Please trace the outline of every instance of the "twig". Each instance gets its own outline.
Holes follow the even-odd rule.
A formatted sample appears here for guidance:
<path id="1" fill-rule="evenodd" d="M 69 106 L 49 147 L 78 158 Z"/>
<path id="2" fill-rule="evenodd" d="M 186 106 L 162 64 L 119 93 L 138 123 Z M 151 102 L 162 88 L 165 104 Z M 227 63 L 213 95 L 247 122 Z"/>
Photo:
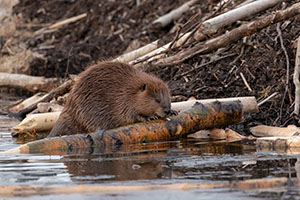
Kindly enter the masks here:
<path id="1" fill-rule="evenodd" d="M 242 72 L 240 72 L 240 75 L 245 85 L 250 92 L 252 92 L 252 90 L 247 81 Z"/>
<path id="2" fill-rule="evenodd" d="M 68 54 L 68 59 L 65 73 L 64 78 L 65 80 L 69 72 L 70 58 L 72 55 L 73 46 L 72 46 Z"/>
<path id="3" fill-rule="evenodd" d="M 294 112 L 292 112 L 298 116 L 299 114 L 300 94 L 300 83 L 299 79 L 300 63 L 300 35 L 297 40 L 297 48 L 296 57 L 294 73 L 293 77 L 293 81 L 295 85 L 295 99 Z"/>
<path id="4" fill-rule="evenodd" d="M 259 101 L 258 106 L 261 106 L 262 105 L 274 97 L 278 95 L 278 92 L 274 92 L 274 93 L 260 102 Z"/>
<path id="5" fill-rule="evenodd" d="M 285 89 L 281 104 L 280 111 L 280 121 L 282 117 L 283 106 L 286 95 L 288 91 L 289 77 L 290 72 L 289 59 L 286 49 L 283 43 L 282 33 L 280 29 L 280 25 L 282 24 L 278 23 L 277 24 L 276 29 L 278 33 L 278 36 L 280 40 L 281 47 L 284 52 L 286 60 L 286 78 Z"/>
<path id="6" fill-rule="evenodd" d="M 67 24 L 78 21 L 79 20 L 86 17 L 87 15 L 88 14 L 84 13 L 83 14 L 69 18 L 56 23 L 48 27 L 48 29 L 52 29 L 59 28 L 59 27 L 64 25 Z"/>

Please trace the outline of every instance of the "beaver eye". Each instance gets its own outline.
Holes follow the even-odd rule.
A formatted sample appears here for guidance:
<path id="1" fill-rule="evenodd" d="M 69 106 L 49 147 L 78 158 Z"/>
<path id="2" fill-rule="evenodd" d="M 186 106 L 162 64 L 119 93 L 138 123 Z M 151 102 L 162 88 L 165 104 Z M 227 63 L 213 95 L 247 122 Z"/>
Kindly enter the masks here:
<path id="1" fill-rule="evenodd" d="M 146 83 L 145 85 L 144 83 L 141 88 L 141 91 L 145 91 L 147 87 Z"/>
<path id="2" fill-rule="evenodd" d="M 155 99 L 156 102 L 160 104 L 160 99 Z"/>

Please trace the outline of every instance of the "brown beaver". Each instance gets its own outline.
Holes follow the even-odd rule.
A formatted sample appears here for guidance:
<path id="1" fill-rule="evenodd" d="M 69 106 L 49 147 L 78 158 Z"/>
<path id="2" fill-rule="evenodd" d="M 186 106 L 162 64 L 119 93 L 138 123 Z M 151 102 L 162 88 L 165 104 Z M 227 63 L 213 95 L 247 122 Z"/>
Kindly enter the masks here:
<path id="1" fill-rule="evenodd" d="M 138 122 L 143 122 L 152 119 L 163 118 L 175 112 L 170 109 L 170 93 L 166 84 L 160 79 L 139 70 L 127 64 L 118 62 L 101 62 L 88 68 L 79 75 L 79 79 L 75 83 L 71 91 L 64 108 L 59 118 L 54 127 L 51 131 L 48 137 L 93 132 L 98 128 L 105 129 L 110 129 Z"/>

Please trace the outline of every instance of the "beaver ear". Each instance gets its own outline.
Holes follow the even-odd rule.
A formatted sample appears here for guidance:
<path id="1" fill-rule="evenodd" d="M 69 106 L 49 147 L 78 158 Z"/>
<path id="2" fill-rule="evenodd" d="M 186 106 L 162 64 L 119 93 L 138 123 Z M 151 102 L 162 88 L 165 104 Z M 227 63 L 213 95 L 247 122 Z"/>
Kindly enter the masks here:
<path id="1" fill-rule="evenodd" d="M 141 91 L 145 91 L 147 89 L 147 85 L 145 84 L 143 84 L 141 88 Z"/>

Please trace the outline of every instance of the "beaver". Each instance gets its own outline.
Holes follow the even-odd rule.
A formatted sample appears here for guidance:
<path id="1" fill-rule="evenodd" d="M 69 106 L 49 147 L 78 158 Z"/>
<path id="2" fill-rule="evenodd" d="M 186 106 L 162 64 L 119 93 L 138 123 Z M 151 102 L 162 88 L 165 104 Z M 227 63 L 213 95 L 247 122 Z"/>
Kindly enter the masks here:
<path id="1" fill-rule="evenodd" d="M 75 83 L 70 92 L 66 104 L 55 125 L 47 137 L 93 132 L 97 129 L 110 129 L 138 122 L 143 122 L 154 119 L 163 118 L 176 112 L 171 109 L 170 94 L 168 86 L 160 79 L 154 76 L 141 71 L 128 64 L 117 62 L 101 62 L 97 64 L 89 67 L 86 70 L 79 74 L 79 78 Z"/>

